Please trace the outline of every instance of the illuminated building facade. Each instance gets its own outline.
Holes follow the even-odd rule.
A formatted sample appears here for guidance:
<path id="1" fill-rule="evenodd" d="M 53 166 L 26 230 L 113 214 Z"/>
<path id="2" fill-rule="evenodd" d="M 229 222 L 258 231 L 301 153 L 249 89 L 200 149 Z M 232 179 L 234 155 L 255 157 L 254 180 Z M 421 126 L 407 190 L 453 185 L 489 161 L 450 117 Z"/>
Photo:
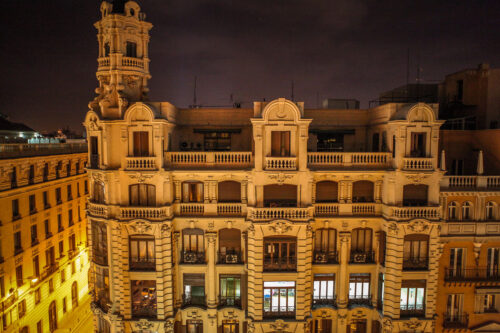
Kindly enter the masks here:
<path id="1" fill-rule="evenodd" d="M 55 332 L 69 315 L 78 309 L 83 299 L 88 297 L 87 281 L 89 262 L 86 246 L 86 208 L 88 183 L 84 168 L 87 160 L 87 145 L 83 144 L 49 144 L 45 145 L 7 144 L 0 145 L 0 230 L 0 290 L 1 332 L 30 333 Z"/>
<path id="2" fill-rule="evenodd" d="M 85 122 L 89 144 L 89 232 L 90 238 L 92 307 L 97 332 L 323 332 L 434 332 L 438 283 L 441 217 L 440 183 L 445 171 L 438 167 L 440 122 L 437 118 L 437 105 L 417 104 L 387 104 L 371 109 L 340 110 L 306 109 L 303 103 L 280 98 L 270 102 L 255 102 L 253 108 L 200 108 L 180 109 L 167 102 L 149 102 L 146 97 L 149 74 L 148 48 L 150 24 L 135 1 L 101 3 L 101 19 L 96 24 L 99 45 L 97 97 L 90 103 Z"/>

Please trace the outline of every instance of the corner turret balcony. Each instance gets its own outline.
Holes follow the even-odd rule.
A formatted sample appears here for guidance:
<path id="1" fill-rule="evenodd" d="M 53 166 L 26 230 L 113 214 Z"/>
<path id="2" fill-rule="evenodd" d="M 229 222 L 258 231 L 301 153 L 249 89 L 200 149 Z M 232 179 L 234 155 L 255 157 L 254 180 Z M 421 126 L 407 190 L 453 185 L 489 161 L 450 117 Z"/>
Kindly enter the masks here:
<path id="1" fill-rule="evenodd" d="M 308 152 L 308 167 L 314 169 L 334 169 L 353 168 L 376 169 L 383 169 L 391 166 L 392 158 L 392 154 L 389 152 Z"/>
<path id="2" fill-rule="evenodd" d="M 219 169 L 248 169 L 253 167 L 253 159 L 252 152 L 219 151 L 215 152 L 165 152 L 165 165 L 167 168 L 186 169 L 204 169 L 208 168 Z"/>
<path id="3" fill-rule="evenodd" d="M 106 218 L 108 215 L 108 210 L 107 205 L 90 202 L 88 203 L 88 207 L 87 209 L 90 216 Z"/>
<path id="4" fill-rule="evenodd" d="M 438 220 L 440 217 L 440 206 L 428 206 L 426 207 L 387 207 L 389 210 L 389 216 L 394 219 L 399 220 L 408 220 L 416 218 L 422 218 L 432 220 Z"/>
<path id="5" fill-rule="evenodd" d="M 122 66 L 125 67 L 139 68 L 142 69 L 144 68 L 144 60 L 139 58 L 133 57 L 122 57 Z"/>
<path id="6" fill-rule="evenodd" d="M 110 57 L 101 57 L 97 59 L 98 63 L 98 71 L 102 70 L 106 70 L 109 69 L 110 65 Z"/>

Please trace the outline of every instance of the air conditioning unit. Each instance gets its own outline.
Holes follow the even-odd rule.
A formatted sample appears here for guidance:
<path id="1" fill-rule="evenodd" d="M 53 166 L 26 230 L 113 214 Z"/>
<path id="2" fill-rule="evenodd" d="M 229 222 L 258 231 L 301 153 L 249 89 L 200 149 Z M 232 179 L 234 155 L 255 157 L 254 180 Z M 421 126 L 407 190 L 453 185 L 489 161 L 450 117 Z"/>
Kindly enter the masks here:
<path id="1" fill-rule="evenodd" d="M 358 263 L 365 263 L 367 258 L 367 255 L 364 253 L 356 253 L 358 254 L 354 254 L 353 261 L 353 262 Z"/>

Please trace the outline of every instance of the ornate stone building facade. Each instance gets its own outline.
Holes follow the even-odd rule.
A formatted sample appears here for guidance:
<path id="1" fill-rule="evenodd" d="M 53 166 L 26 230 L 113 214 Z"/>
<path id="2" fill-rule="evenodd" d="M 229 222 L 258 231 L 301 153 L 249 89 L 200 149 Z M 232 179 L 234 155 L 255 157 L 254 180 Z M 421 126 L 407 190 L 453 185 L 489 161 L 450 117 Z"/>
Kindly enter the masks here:
<path id="1" fill-rule="evenodd" d="M 85 173 L 85 166 L 87 159 L 86 144 L 77 145 L 63 144 L 31 145 L 25 144 L 1 144 L 0 150 L 0 266 L 1 331 L 18 333 L 39 332 L 55 332 L 68 315 L 76 310 L 88 293 L 87 284 L 89 261 L 86 244 L 87 240 L 85 207 L 87 200 L 88 179 Z"/>
<path id="2" fill-rule="evenodd" d="M 440 184 L 445 171 L 438 167 L 440 122 L 437 118 L 437 105 L 415 104 L 388 104 L 371 109 L 349 110 L 308 109 L 301 103 L 280 98 L 270 102 L 255 102 L 253 108 L 203 108 L 181 109 L 167 102 L 151 102 L 147 100 L 149 24 L 135 1 L 101 4 L 101 20 L 96 23 L 99 45 L 97 98 L 91 102 L 84 122 L 89 142 L 89 167 L 90 199 L 88 209 L 91 256 L 91 285 L 96 332 L 435 332 L 441 229 Z"/>

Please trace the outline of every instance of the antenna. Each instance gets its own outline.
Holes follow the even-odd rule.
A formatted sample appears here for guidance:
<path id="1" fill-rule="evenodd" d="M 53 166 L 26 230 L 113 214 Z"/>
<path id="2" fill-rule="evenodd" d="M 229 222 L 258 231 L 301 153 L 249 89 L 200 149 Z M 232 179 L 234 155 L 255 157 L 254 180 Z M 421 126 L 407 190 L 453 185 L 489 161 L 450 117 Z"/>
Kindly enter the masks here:
<path id="1" fill-rule="evenodd" d="M 291 84 L 291 100 L 294 101 L 294 82 L 292 79 Z"/>
<path id="2" fill-rule="evenodd" d="M 194 83 L 193 100 L 193 104 L 195 108 L 197 105 L 197 76 L 196 75 L 194 79 Z"/>

